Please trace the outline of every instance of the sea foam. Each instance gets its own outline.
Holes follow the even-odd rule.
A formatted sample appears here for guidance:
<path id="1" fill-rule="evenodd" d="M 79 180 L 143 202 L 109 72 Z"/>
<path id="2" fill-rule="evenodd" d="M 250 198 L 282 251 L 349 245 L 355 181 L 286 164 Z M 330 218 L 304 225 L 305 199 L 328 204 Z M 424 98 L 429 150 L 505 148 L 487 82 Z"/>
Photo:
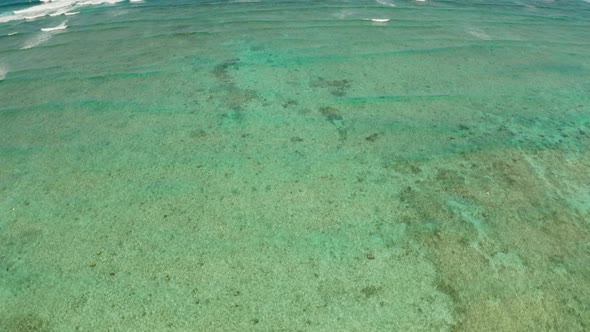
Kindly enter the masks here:
<path id="1" fill-rule="evenodd" d="M 376 2 L 379 4 L 386 6 L 392 7 L 396 7 L 396 5 L 390 1 L 386 0 L 377 0 Z"/>
<path id="2" fill-rule="evenodd" d="M 21 49 L 29 49 L 39 45 L 44 42 L 48 41 L 52 36 L 52 34 L 48 32 L 42 32 L 38 34 L 36 34 L 30 38 L 26 41 Z"/>
<path id="3" fill-rule="evenodd" d="M 41 4 L 36 5 L 20 10 L 13 11 L 12 14 L 4 15 L 0 16 L 0 23 L 2 23 L 17 20 L 33 20 L 48 16 L 56 16 L 66 14 L 84 6 L 106 4 L 113 4 L 124 1 L 122 0 L 52 0 L 41 0 Z"/>
<path id="4" fill-rule="evenodd" d="M 67 21 L 65 21 L 63 22 L 57 26 L 53 27 L 45 28 L 41 28 L 41 31 L 48 32 L 59 30 L 63 30 L 67 28 L 67 24 L 66 26 Z"/>

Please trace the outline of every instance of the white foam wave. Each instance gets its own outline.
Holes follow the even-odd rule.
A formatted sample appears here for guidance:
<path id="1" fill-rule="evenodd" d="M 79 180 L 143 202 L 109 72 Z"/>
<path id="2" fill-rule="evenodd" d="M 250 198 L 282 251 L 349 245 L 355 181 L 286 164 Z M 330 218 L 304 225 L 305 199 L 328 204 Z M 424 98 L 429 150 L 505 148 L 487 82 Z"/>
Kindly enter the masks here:
<path id="1" fill-rule="evenodd" d="M 377 3 L 382 5 L 392 7 L 396 7 L 396 5 L 390 1 L 386 0 L 376 0 Z"/>
<path id="2" fill-rule="evenodd" d="M 491 40 L 492 38 L 491 36 L 482 30 L 481 30 L 477 28 L 467 28 L 466 31 L 469 34 L 473 36 L 482 40 Z"/>
<path id="3" fill-rule="evenodd" d="M 51 14 L 48 15 L 51 17 L 53 17 L 63 15 L 68 11 L 66 10 L 62 10 Z"/>
<path id="4" fill-rule="evenodd" d="M 37 34 L 30 38 L 26 41 L 21 49 L 29 49 L 39 45 L 40 44 L 47 41 L 48 40 L 52 37 L 52 33 L 46 32 L 42 32 L 38 34 Z"/>
<path id="5" fill-rule="evenodd" d="M 125 0 L 41 0 L 41 4 L 32 6 L 21 10 L 12 11 L 12 14 L 4 15 L 0 16 L 0 23 L 2 23 L 17 20 L 31 20 L 47 16 L 56 16 L 66 14 L 84 6 L 104 4 L 114 4 Z"/>
<path id="6" fill-rule="evenodd" d="M 66 26 L 67 21 L 65 21 L 63 22 L 57 26 L 53 27 L 45 28 L 41 28 L 41 31 L 48 32 L 59 30 L 63 30 L 67 28 L 67 24 Z"/>
<path id="7" fill-rule="evenodd" d="M 27 20 L 34 20 L 38 18 L 46 16 L 46 14 L 37 14 L 39 15 L 25 16 L 24 19 Z"/>
<path id="8" fill-rule="evenodd" d="M 5 80 L 6 76 L 8 72 L 8 71 L 5 67 L 1 66 L 0 67 L 0 81 L 1 81 Z"/>
<path id="9" fill-rule="evenodd" d="M 340 11 L 334 14 L 334 16 L 338 19 L 345 19 L 355 14 L 354 13 L 354 12 L 350 10 L 340 10 Z"/>

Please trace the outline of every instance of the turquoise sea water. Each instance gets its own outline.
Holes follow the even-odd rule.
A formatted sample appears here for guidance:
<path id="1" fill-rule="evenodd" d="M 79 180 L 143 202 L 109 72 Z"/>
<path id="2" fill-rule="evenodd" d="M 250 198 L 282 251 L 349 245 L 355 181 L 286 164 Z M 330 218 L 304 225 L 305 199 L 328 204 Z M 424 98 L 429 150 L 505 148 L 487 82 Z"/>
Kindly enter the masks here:
<path id="1" fill-rule="evenodd" d="M 213 1 L 155 1 L 82 4 L 81 0 L 49 3 L 5 1 L 0 6 L 0 331 L 585 331 L 590 329 L 590 3 L 583 1 Z"/>

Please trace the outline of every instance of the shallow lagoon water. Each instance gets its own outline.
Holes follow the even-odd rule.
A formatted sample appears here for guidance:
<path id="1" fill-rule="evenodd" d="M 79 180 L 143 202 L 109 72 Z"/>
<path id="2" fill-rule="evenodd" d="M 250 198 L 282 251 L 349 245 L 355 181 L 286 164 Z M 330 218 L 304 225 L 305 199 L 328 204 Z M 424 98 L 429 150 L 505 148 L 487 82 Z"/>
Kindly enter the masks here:
<path id="1" fill-rule="evenodd" d="M 0 27 L 0 329 L 10 331 L 192 331 L 337 331 L 582 331 L 590 328 L 590 47 L 590 3 L 537 1 L 153 1 L 84 5 L 74 1 L 64 8 L 80 14 L 8 19 L 12 11 L 30 8 L 32 3 L 1 6 Z M 65 30 L 40 31 L 65 24 Z"/>

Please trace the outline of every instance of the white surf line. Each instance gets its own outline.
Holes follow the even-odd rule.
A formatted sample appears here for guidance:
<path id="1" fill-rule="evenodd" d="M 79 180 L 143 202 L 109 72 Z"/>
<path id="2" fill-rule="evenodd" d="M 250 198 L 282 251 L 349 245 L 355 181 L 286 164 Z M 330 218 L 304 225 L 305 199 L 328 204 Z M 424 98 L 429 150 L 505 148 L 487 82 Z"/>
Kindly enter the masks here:
<path id="1" fill-rule="evenodd" d="M 370 21 L 374 23 L 381 24 L 383 24 L 388 22 L 392 19 L 386 18 L 364 18 L 366 19 L 361 19 L 365 21 Z"/>
<path id="2" fill-rule="evenodd" d="M 477 28 L 469 27 L 467 29 L 466 27 L 466 32 L 471 35 L 479 39 L 484 40 L 490 40 L 493 38 L 485 32 Z"/>
<path id="3" fill-rule="evenodd" d="M 13 11 L 13 15 L 7 17 L 11 20 L 27 19 L 29 20 L 34 19 L 53 14 L 58 13 L 62 11 L 67 11 L 78 1 L 74 0 L 63 0 L 59 1 L 51 1 L 53 2 L 45 1 L 39 5 L 35 5 L 25 9 Z"/>
<path id="4" fill-rule="evenodd" d="M 81 7 L 85 6 L 105 4 L 116 4 L 125 0 L 41 0 L 41 4 L 34 5 L 30 7 L 20 10 L 16 10 L 12 12 L 12 15 L 6 15 L 0 16 L 0 23 L 2 23 L 17 20 L 33 20 L 48 16 L 68 15 L 68 13 L 72 13 L 69 15 L 74 15 L 73 13 L 79 13 L 74 11 Z"/>
<path id="5" fill-rule="evenodd" d="M 376 0 L 377 3 L 385 6 L 391 7 L 395 7 L 397 6 L 393 3 L 387 0 Z"/>
<path id="6" fill-rule="evenodd" d="M 62 10 L 48 15 L 51 17 L 59 16 L 61 15 L 65 15 L 67 11 L 67 8 L 66 10 Z"/>
<path id="7" fill-rule="evenodd" d="M 0 82 L 4 80 L 5 80 L 6 76 L 8 72 L 9 71 L 4 68 L 6 67 L 0 66 Z"/>
<path id="8" fill-rule="evenodd" d="M 37 15 L 29 16 L 25 16 L 24 19 L 27 20 L 34 20 L 38 18 L 46 16 L 46 14 L 39 14 Z"/>
<path id="9" fill-rule="evenodd" d="M 27 40 L 21 48 L 23 50 L 25 49 L 29 49 L 39 45 L 44 42 L 48 41 L 52 36 L 54 34 L 46 32 L 45 32 L 41 32 L 37 34 Z"/>
<path id="10" fill-rule="evenodd" d="M 63 22 L 57 26 L 53 27 L 45 28 L 41 28 L 41 31 L 48 32 L 59 30 L 63 30 L 67 28 L 67 24 L 66 26 L 67 21 L 65 21 Z"/>

